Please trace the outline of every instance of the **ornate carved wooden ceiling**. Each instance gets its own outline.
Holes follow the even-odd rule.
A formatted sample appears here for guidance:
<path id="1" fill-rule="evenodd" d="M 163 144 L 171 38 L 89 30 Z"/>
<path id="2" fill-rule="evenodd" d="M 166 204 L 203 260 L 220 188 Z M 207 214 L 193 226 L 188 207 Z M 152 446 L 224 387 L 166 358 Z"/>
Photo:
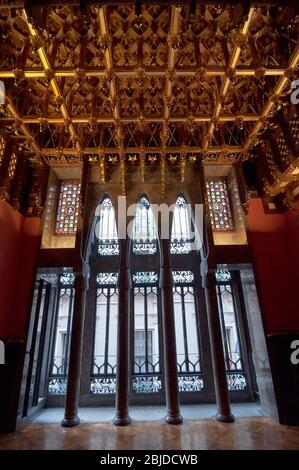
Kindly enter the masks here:
<path id="1" fill-rule="evenodd" d="M 167 154 L 177 152 L 188 158 L 200 158 L 213 163 L 232 163 L 252 149 L 260 132 L 264 131 L 268 120 L 277 114 L 280 102 L 290 93 L 290 83 L 298 67 L 299 55 L 297 38 L 298 20 L 294 7 L 253 7 L 204 5 L 200 2 L 191 2 L 181 5 L 156 5 L 135 3 L 112 6 L 57 6 L 28 9 L 0 8 L 1 45 L 0 56 L 0 78 L 5 80 L 7 100 L 0 113 L 0 126 L 24 142 L 28 153 L 43 157 L 49 165 L 79 165 L 84 157 L 99 160 L 111 154 L 124 155 L 130 153 L 143 154 L 147 152 Z"/>

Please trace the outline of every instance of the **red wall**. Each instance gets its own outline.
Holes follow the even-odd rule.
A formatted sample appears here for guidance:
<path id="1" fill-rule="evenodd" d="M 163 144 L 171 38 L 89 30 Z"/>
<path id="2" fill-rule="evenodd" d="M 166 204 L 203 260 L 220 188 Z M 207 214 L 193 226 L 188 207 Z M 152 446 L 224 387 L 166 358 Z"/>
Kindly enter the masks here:
<path id="1" fill-rule="evenodd" d="M 259 288 L 261 306 L 267 332 L 273 332 L 299 330 L 299 212 L 291 211 L 281 214 L 265 214 L 261 199 L 251 199 L 248 217 L 248 236 L 252 251 L 256 274 L 257 283 Z"/>
<path id="2" fill-rule="evenodd" d="M 8 203 L 1 201 L 0 204 L 0 337 L 7 338 L 16 338 L 21 339 L 25 338 L 28 309 L 31 298 L 32 279 L 35 273 L 35 265 L 40 243 L 39 228 L 40 230 L 40 218 L 25 218 L 18 212 L 13 210 Z"/>

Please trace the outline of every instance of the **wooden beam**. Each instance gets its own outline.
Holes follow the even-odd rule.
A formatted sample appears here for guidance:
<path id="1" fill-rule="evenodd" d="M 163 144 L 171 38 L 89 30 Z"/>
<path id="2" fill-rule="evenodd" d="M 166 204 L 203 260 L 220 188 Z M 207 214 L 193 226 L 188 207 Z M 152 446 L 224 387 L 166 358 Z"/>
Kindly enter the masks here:
<path id="1" fill-rule="evenodd" d="M 299 63 L 299 47 L 298 45 L 291 57 L 289 61 L 288 66 L 283 76 L 279 79 L 277 83 L 273 89 L 271 95 L 265 104 L 261 113 L 260 120 L 256 123 L 247 139 L 244 147 L 244 151 L 247 151 L 252 144 L 256 136 L 261 130 L 264 124 L 272 110 L 275 105 L 275 101 L 279 96 L 282 92 L 285 87 L 290 80 L 289 75 L 296 68 Z"/>
<path id="2" fill-rule="evenodd" d="M 223 101 L 228 91 L 232 75 L 235 75 L 237 65 L 241 52 L 241 48 L 238 43 L 234 48 L 228 66 L 227 74 L 223 77 L 220 92 L 215 106 L 213 119 L 211 120 L 206 136 L 205 135 L 204 147 L 206 150 L 209 146 L 209 142 L 213 135 L 216 125 L 219 120 L 219 116 L 221 111 Z M 254 12 L 254 8 L 250 8 L 247 19 L 244 24 L 241 31 L 240 40 L 243 36 L 245 38 L 249 28 L 250 22 L 253 16 Z"/>
<path id="3" fill-rule="evenodd" d="M 59 78 L 63 77 L 68 78 L 73 78 L 77 76 L 77 70 L 71 67 L 57 67 L 58 68 L 51 68 L 55 78 Z M 37 68 L 28 68 L 22 69 L 25 78 L 32 79 L 45 78 L 46 76 L 44 68 L 35 67 Z M 205 76 L 225 76 L 227 71 L 227 67 L 219 66 L 208 66 L 205 70 Z M 87 67 L 84 69 L 86 77 L 90 77 L 105 78 L 107 74 L 106 69 Z M 165 67 L 155 67 L 151 68 L 145 68 L 144 75 L 150 77 L 162 77 L 166 74 L 167 70 Z M 136 71 L 130 67 L 126 68 L 114 68 L 114 75 L 117 77 L 136 77 Z M 194 67 L 187 67 L 181 70 L 176 70 L 177 77 L 196 77 L 198 70 Z M 256 72 L 256 68 L 239 67 L 235 69 L 235 76 L 255 76 Z M 269 67 L 264 70 L 265 76 L 280 76 L 284 74 L 286 68 L 276 67 Z M 16 78 L 15 72 L 11 69 L 0 69 L 0 78 Z"/>
<path id="4" fill-rule="evenodd" d="M 54 73 L 51 67 L 51 64 L 46 51 L 43 46 L 39 46 L 37 50 L 38 54 L 44 70 L 45 76 L 51 77 L 50 81 L 50 85 L 52 89 L 54 96 L 59 99 L 62 103 L 60 107 L 60 110 L 64 120 L 68 123 L 68 127 L 71 138 L 73 138 L 75 142 L 75 145 L 78 151 L 81 151 L 81 148 L 79 140 L 72 122 L 67 108 L 64 102 L 63 96 Z M 23 11 L 23 16 L 25 20 L 31 37 L 34 38 L 38 37 L 38 34 L 33 25 L 30 23 L 25 8 Z"/>

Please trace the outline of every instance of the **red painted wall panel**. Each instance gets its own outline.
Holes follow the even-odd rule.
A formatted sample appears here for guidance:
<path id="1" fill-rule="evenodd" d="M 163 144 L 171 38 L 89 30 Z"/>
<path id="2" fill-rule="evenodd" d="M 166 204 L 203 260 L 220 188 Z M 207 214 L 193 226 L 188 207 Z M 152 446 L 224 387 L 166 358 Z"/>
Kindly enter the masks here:
<path id="1" fill-rule="evenodd" d="M 16 338 L 21 339 L 25 338 L 25 329 L 27 321 L 28 308 L 31 298 L 32 281 L 35 273 L 35 268 L 36 260 L 40 243 L 39 228 L 40 220 L 37 218 L 24 218 L 18 211 L 14 211 L 8 203 L 1 201 L 0 204 L 0 337 Z"/>
<path id="2" fill-rule="evenodd" d="M 252 251 L 256 274 L 260 295 L 261 306 L 267 332 L 273 332 L 299 330 L 299 281 L 298 270 L 299 250 L 298 245 L 299 235 L 298 212 L 292 211 L 282 214 L 265 214 L 261 199 L 251 199 L 248 217 L 248 236 Z"/>

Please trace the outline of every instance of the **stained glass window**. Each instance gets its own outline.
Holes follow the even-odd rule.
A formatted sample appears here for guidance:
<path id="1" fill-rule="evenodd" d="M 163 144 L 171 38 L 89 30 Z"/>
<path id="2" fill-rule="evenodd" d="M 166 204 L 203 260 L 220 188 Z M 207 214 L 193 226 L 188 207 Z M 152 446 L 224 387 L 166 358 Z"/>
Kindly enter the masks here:
<path id="1" fill-rule="evenodd" d="M 8 174 L 9 180 L 12 180 L 14 177 L 16 168 L 17 160 L 16 155 L 13 153 L 11 156 L 8 169 Z"/>
<path id="2" fill-rule="evenodd" d="M 1 135 L 0 137 L 0 166 L 1 166 L 3 158 L 5 147 L 5 141 L 3 137 Z"/>
<path id="3" fill-rule="evenodd" d="M 192 225 L 191 214 L 189 206 L 187 202 L 183 196 L 179 196 L 176 201 L 175 207 L 173 213 L 173 220 L 171 236 L 171 245 L 170 252 L 173 254 L 185 254 L 191 252 L 192 233 Z"/>
<path id="4" fill-rule="evenodd" d="M 66 180 L 61 182 L 61 186 L 58 203 L 57 213 L 56 220 L 56 234 L 62 235 L 64 234 L 66 235 L 75 234 L 77 227 L 79 207 L 79 203 L 80 191 L 81 185 L 79 181 L 72 181 Z"/>
<path id="5" fill-rule="evenodd" d="M 132 228 L 133 248 L 133 253 L 139 255 L 146 255 L 155 254 L 157 250 L 157 235 L 155 221 L 153 213 L 148 200 L 145 196 L 142 196 L 137 206 L 136 213 L 133 224 Z"/>
<path id="6" fill-rule="evenodd" d="M 119 247 L 117 231 L 115 216 L 115 212 L 112 203 L 111 199 L 107 195 L 103 200 L 99 207 L 99 217 L 98 222 L 95 230 L 98 241 L 98 254 L 103 255 L 110 256 L 119 254 Z"/>
<path id="7" fill-rule="evenodd" d="M 212 179 L 206 179 L 206 186 L 212 229 L 215 231 L 225 231 L 234 230 L 232 215 L 230 205 L 227 185 L 226 180 L 222 178 Z"/>

